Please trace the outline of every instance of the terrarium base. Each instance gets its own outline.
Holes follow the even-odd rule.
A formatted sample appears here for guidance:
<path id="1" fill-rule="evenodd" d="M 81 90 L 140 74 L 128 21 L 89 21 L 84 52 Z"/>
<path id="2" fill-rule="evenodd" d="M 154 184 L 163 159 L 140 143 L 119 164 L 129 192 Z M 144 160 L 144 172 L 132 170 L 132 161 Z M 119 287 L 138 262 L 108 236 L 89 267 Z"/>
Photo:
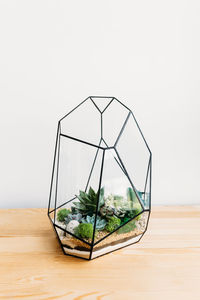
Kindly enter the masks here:
<path id="1" fill-rule="evenodd" d="M 142 235 L 141 233 L 140 235 L 136 236 L 125 241 L 120 243 L 118 241 L 117 243 L 113 245 L 109 245 L 105 247 L 103 247 L 93 248 L 92 256 L 91 257 L 92 259 L 110 252 L 114 251 L 118 249 L 129 245 L 138 241 Z M 88 251 L 76 249 L 70 248 L 66 246 L 64 248 L 65 253 L 68 254 L 73 255 L 84 258 L 89 258 L 90 254 L 89 248 Z"/>
<path id="2" fill-rule="evenodd" d="M 144 212 L 141 216 L 139 220 L 135 221 L 136 228 L 129 232 L 120 233 L 116 231 L 109 235 L 107 231 L 99 231 L 95 239 L 96 244 L 94 246 L 92 250 L 92 258 L 108 253 L 136 242 L 140 239 L 141 236 L 144 232 L 146 228 L 148 216 L 148 212 Z M 77 239 L 69 234 L 63 234 L 65 233 L 57 228 L 56 229 L 62 244 L 67 255 L 68 254 L 73 255 L 85 258 L 89 258 L 90 254 L 91 246 L 83 241 Z M 86 242 L 91 243 L 90 238 Z"/>

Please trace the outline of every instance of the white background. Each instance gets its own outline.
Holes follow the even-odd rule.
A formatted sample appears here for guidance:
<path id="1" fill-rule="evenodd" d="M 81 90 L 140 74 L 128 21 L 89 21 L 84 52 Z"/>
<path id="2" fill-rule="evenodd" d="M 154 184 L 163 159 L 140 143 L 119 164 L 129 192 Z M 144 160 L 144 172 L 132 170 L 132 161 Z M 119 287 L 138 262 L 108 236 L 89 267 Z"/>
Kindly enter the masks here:
<path id="1" fill-rule="evenodd" d="M 57 122 L 61 117 L 89 95 L 114 95 L 133 110 L 153 153 L 153 204 L 199 204 L 200 162 L 200 142 L 199 138 L 200 116 L 200 2 L 188 0 L 148 1 L 89 0 L 80 1 L 54 1 L 0 0 L 0 177 L 0 207 L 47 207 Z"/>

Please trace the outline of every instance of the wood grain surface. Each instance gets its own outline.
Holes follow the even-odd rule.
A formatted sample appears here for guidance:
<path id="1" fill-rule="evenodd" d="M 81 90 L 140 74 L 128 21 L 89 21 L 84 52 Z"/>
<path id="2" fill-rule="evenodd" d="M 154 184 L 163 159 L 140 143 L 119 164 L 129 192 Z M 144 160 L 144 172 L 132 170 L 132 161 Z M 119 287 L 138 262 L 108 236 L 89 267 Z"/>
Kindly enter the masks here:
<path id="1" fill-rule="evenodd" d="M 200 206 L 183 206 L 181 207 L 153 207 L 148 230 L 146 234 L 139 243 L 96 259 L 91 261 L 86 261 L 63 255 L 63 254 L 46 213 L 46 209 L 18 209 L 0 210 L 0 299 L 46 299 L 101 300 L 115 299 L 113 300 L 136 299 L 154 300 L 159 299 L 181 300 L 190 299 L 195 300 L 200 298 Z"/>

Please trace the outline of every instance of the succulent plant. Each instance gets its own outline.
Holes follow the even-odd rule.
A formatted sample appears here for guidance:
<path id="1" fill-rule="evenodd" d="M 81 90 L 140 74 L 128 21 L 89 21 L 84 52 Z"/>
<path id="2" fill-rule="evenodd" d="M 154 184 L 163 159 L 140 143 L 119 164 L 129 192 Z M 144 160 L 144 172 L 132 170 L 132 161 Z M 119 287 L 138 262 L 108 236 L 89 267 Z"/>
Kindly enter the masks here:
<path id="1" fill-rule="evenodd" d="M 129 222 L 118 229 L 117 232 L 119 234 L 127 233 L 134 230 L 136 228 L 135 221 L 136 220 L 133 220 Z"/>
<path id="2" fill-rule="evenodd" d="M 129 203 L 131 207 L 132 207 L 132 206 L 134 202 L 138 202 L 138 200 L 136 196 L 135 192 L 132 188 L 128 187 L 130 188 L 127 188 L 127 200 Z"/>
<path id="3" fill-rule="evenodd" d="M 89 239 L 87 238 L 92 238 L 93 236 L 93 225 L 89 223 L 82 223 L 78 225 L 79 226 L 75 228 L 75 235 L 77 235 L 79 237 Z"/>
<path id="4" fill-rule="evenodd" d="M 101 216 L 103 217 L 112 216 L 114 215 L 115 209 L 106 205 L 104 205 L 100 208 L 100 212 L 99 210 Z"/>
<path id="5" fill-rule="evenodd" d="M 141 212 L 142 212 L 142 207 L 136 195 L 135 191 L 131 188 L 129 187 L 127 190 L 127 194 L 128 208 L 126 213 L 125 216 L 129 218 L 133 218 L 133 217 Z M 140 216 L 136 217 L 136 220 L 139 220 L 141 216 L 139 215 Z"/>
<path id="6" fill-rule="evenodd" d="M 65 209 L 60 209 L 57 214 L 57 220 L 60 222 L 64 222 L 66 217 L 70 214 L 71 211 L 69 209 L 63 208 Z"/>
<path id="7" fill-rule="evenodd" d="M 103 219 L 99 216 L 97 216 L 96 223 L 96 229 L 99 230 L 99 231 L 104 229 L 107 223 L 108 222 L 104 219 Z M 87 216 L 87 217 L 82 219 L 82 223 L 86 223 L 84 224 L 88 223 L 92 224 L 94 228 L 95 216 L 94 214 L 91 218 L 91 216 Z"/>
<path id="8" fill-rule="evenodd" d="M 104 206 L 104 188 L 100 189 L 100 190 L 99 194 L 98 192 L 96 193 L 90 186 L 90 188 L 88 193 L 81 191 L 77 197 L 79 200 L 79 202 L 75 202 L 73 203 L 74 207 L 73 210 L 82 214 L 83 215 L 87 215 L 91 216 L 96 212 L 96 208 L 98 200 L 98 194 L 99 196 L 99 209 L 103 204 Z"/>
<path id="9" fill-rule="evenodd" d="M 106 230 L 110 232 L 114 231 L 116 228 L 120 226 L 121 222 L 121 220 L 119 218 L 115 217 L 110 217 L 106 226 Z"/>
<path id="10" fill-rule="evenodd" d="M 124 201 L 124 197 L 119 195 L 114 195 L 113 197 L 114 205 L 115 207 L 119 207 L 119 206 L 123 205 Z"/>
<path id="11" fill-rule="evenodd" d="M 133 208 L 133 210 L 134 210 L 136 215 L 142 212 L 143 210 L 140 204 L 138 203 L 139 204 L 135 204 Z M 139 217 L 140 219 L 141 215 L 141 213 L 137 218 L 136 216 L 136 220 L 138 220 Z"/>
<path id="12" fill-rule="evenodd" d="M 124 200 L 122 196 L 114 195 L 110 194 L 105 200 L 105 204 L 101 207 L 100 212 L 101 216 L 108 218 L 111 216 L 115 215 L 121 217 L 123 217 L 126 211 L 122 208 L 124 205 Z"/>
<path id="13" fill-rule="evenodd" d="M 108 195 L 105 199 L 105 206 L 109 207 L 113 209 L 115 208 L 115 203 L 114 196 L 115 195 L 112 194 Z"/>
<path id="14" fill-rule="evenodd" d="M 117 218 L 122 218 L 126 215 L 127 211 L 127 209 L 122 207 L 121 209 L 120 207 L 114 210 L 116 211 L 114 212 L 115 216 L 119 217 Z"/>
<path id="15" fill-rule="evenodd" d="M 79 224 L 82 218 L 82 214 L 78 213 L 73 213 L 75 214 L 69 213 L 65 219 L 66 224 L 68 224 L 70 221 L 75 220 L 79 222 Z"/>
<path id="16" fill-rule="evenodd" d="M 134 203 L 133 206 L 133 208 L 129 211 L 127 212 L 126 216 L 130 218 L 134 218 L 134 216 L 135 216 L 140 213 L 142 212 L 142 208 L 139 202 L 138 203 Z M 140 215 L 136 217 L 135 220 L 139 220 L 141 217 L 141 213 Z"/>

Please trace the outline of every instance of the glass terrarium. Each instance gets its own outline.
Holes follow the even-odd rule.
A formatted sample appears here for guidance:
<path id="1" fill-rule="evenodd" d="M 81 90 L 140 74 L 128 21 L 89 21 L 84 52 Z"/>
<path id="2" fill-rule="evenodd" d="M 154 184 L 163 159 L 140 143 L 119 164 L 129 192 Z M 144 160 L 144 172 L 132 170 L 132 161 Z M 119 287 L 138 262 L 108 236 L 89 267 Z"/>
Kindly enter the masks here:
<path id="1" fill-rule="evenodd" d="M 147 228 L 151 206 L 151 152 L 132 111 L 117 99 L 113 97 L 90 96 L 60 120 L 58 125 L 48 210 L 48 215 L 54 228 L 64 253 L 89 260 L 100 256 L 137 242 L 141 239 Z"/>

